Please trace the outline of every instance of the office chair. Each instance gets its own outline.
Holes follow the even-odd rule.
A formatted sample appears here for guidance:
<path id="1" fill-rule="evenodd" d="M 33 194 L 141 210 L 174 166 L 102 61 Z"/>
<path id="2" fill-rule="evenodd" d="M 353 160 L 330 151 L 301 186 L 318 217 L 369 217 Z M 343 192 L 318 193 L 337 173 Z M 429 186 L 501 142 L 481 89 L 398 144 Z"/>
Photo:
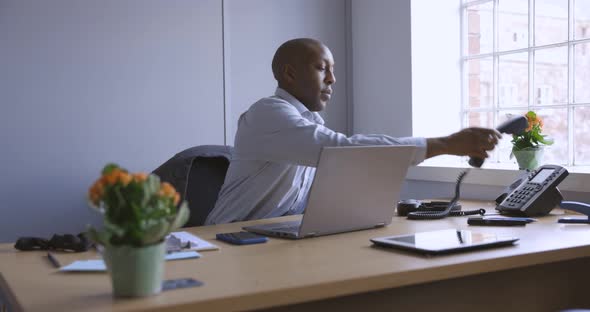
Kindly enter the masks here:
<path id="1" fill-rule="evenodd" d="M 189 148 L 175 155 L 152 172 L 159 176 L 161 180 L 171 183 L 179 193 L 182 200 L 187 200 L 190 211 L 190 217 L 184 227 L 198 226 L 203 225 L 208 215 L 213 208 L 217 200 L 220 189 L 224 182 L 233 150 L 232 146 L 212 145 L 203 145 Z"/>

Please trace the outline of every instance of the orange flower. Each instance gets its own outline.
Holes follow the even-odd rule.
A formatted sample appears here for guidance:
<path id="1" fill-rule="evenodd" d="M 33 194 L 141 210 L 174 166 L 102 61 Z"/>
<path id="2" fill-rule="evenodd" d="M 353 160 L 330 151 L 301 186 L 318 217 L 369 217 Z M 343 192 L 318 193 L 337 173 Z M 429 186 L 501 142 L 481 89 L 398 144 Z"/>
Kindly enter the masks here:
<path id="1" fill-rule="evenodd" d="M 105 175 L 103 175 L 104 182 L 109 185 L 112 185 L 116 183 L 117 181 L 117 176 L 119 171 L 120 173 L 120 169 L 114 169 L 109 173 Z"/>
<path id="2" fill-rule="evenodd" d="M 148 175 L 145 173 L 136 173 L 132 175 L 134 181 L 137 182 L 142 182 L 146 180 Z"/>
<path id="3" fill-rule="evenodd" d="M 100 195 L 96 193 L 91 193 L 90 195 L 90 199 L 93 204 L 97 206 L 98 206 L 101 198 L 101 195 Z"/>
<path id="4" fill-rule="evenodd" d="M 93 204 L 98 205 L 98 204 L 104 193 L 103 179 L 98 179 L 92 186 L 89 190 L 89 194 L 88 195 L 90 199 Z"/>
<path id="5" fill-rule="evenodd" d="M 175 190 L 174 188 L 170 183 L 166 182 L 162 182 L 161 184 L 160 191 L 160 195 L 164 196 L 173 197 Z"/>
<path id="6" fill-rule="evenodd" d="M 120 169 L 114 169 L 108 174 L 103 176 L 104 180 L 105 180 L 106 184 L 113 185 L 117 183 L 117 182 L 121 182 L 124 186 L 131 182 L 132 178 L 132 176 L 128 173 Z"/>
<path id="7" fill-rule="evenodd" d="M 173 199 L 175 205 L 178 204 L 178 203 L 180 199 L 180 195 L 179 195 L 171 184 L 167 182 L 163 182 L 162 181 L 160 190 L 158 194 L 165 197 L 169 197 Z"/>
<path id="8" fill-rule="evenodd" d="M 129 173 L 125 172 L 121 172 L 118 176 L 118 181 L 125 185 L 129 184 L 132 180 L 133 179 L 132 177 Z"/>
<path id="9" fill-rule="evenodd" d="M 525 132 L 530 132 L 533 128 L 536 125 L 540 125 L 541 128 L 543 123 L 541 118 L 537 116 L 534 112 L 530 111 L 524 116 L 527 118 L 528 126 Z"/>

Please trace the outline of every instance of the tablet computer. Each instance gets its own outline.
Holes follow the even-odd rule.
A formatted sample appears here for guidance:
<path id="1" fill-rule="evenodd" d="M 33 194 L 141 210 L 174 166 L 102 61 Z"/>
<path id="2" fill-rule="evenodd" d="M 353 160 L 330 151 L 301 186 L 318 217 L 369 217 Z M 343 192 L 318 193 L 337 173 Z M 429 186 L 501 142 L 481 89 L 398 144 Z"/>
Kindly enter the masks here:
<path id="1" fill-rule="evenodd" d="M 439 231 L 420 232 L 411 234 L 374 238 L 370 239 L 375 245 L 403 249 L 431 255 L 449 253 L 476 249 L 510 245 L 515 243 L 519 238 L 511 236 L 507 236 L 490 233 L 467 230 L 453 229 L 437 230 Z"/>

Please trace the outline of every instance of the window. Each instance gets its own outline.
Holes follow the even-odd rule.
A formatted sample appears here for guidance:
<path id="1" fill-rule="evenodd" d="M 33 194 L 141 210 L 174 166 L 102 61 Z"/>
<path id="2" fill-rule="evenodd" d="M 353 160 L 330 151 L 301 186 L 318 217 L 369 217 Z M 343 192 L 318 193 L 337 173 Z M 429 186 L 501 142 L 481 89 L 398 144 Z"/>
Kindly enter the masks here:
<path id="1" fill-rule="evenodd" d="M 461 62 L 462 70 L 461 127 L 478 126 L 495 126 L 515 114 L 522 114 L 532 109 L 545 119 L 544 133 L 552 137 L 556 143 L 545 151 L 545 162 L 573 166 L 590 165 L 590 105 L 590 56 L 587 52 L 590 44 L 590 0 L 481 0 L 463 2 L 462 7 L 461 39 L 462 45 Z M 505 136 L 491 161 L 498 163 L 514 162 L 508 158 L 510 147 L 510 136 Z"/>
<path id="2" fill-rule="evenodd" d="M 500 105 L 504 105 L 509 107 L 518 105 L 518 86 L 514 83 L 500 83 L 499 88 L 499 103 Z"/>

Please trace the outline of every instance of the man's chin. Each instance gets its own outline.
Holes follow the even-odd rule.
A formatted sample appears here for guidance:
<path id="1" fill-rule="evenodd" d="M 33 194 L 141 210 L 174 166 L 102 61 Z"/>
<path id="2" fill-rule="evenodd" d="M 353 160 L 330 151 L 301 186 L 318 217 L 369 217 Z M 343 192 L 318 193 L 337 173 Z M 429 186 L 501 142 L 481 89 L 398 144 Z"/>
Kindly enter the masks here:
<path id="1" fill-rule="evenodd" d="M 310 111 L 318 112 L 322 111 L 326 108 L 327 104 L 327 102 L 321 101 L 315 105 L 314 106 L 313 110 Z"/>

